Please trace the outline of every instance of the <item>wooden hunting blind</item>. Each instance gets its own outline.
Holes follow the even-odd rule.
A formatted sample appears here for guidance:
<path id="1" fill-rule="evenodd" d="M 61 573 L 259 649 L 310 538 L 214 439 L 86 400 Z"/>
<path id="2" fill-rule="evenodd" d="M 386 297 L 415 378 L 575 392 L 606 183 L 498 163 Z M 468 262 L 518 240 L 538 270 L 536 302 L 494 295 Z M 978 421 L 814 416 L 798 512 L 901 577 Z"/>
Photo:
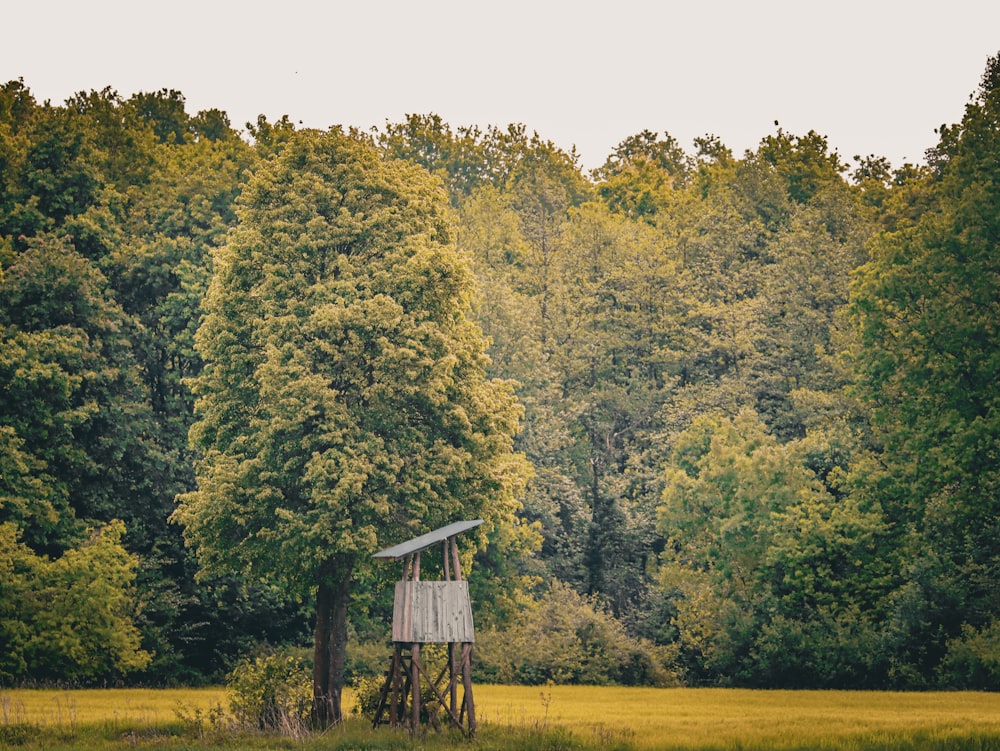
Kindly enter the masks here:
<path id="1" fill-rule="evenodd" d="M 403 560 L 402 578 L 395 585 L 392 629 L 393 657 L 377 702 L 373 727 L 385 721 L 393 725 L 409 724 L 411 732 L 416 732 L 424 715 L 428 723 L 439 729 L 442 717 L 470 736 L 475 734 L 476 725 L 471 678 L 471 656 L 474 639 L 474 628 L 468 584 L 462 577 L 457 537 L 483 523 L 481 519 L 450 524 L 374 554 L 373 558 Z M 421 581 L 421 553 L 437 545 L 441 545 L 442 581 Z M 421 657 L 421 644 L 447 644 L 447 662 L 434 681 L 428 672 L 429 667 Z M 421 704 L 421 678 L 434 698 Z M 442 690 L 441 683 L 447 674 L 448 684 Z M 463 689 L 461 701 L 458 696 L 459 681 Z"/>

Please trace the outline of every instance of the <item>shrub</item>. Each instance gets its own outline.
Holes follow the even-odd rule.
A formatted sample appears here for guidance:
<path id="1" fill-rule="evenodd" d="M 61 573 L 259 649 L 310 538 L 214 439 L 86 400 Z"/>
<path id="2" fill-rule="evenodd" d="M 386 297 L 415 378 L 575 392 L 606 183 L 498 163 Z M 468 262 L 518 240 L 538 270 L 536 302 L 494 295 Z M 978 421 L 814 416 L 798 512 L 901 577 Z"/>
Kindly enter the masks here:
<path id="1" fill-rule="evenodd" d="M 242 660 L 227 677 L 227 686 L 230 696 L 230 708 L 238 723 L 243 727 L 297 734 L 304 729 L 311 713 L 313 688 L 311 676 L 300 658 L 279 652 Z"/>
<path id="2" fill-rule="evenodd" d="M 17 681 L 27 679 L 84 682 L 117 678 L 148 666 L 152 655 L 140 648 L 141 635 L 134 621 L 137 609 L 134 586 L 138 558 L 126 550 L 122 542 L 126 526 L 120 521 L 113 521 L 101 528 L 92 530 L 88 539 L 54 559 L 37 555 L 19 539 L 21 531 L 11 522 L 0 524 L 0 680 Z"/>
<path id="3" fill-rule="evenodd" d="M 968 625 L 963 628 L 962 636 L 949 642 L 948 649 L 939 671 L 941 680 L 946 686 L 954 688 L 984 690 L 1000 690 L 1000 620 L 994 620 L 990 625 L 981 630 L 977 630 Z"/>
<path id="4" fill-rule="evenodd" d="M 352 682 L 360 678 L 364 678 L 381 674 L 389 667 L 393 652 L 393 647 L 384 640 L 367 640 L 353 639 L 348 642 L 345 670 L 345 678 Z"/>
<path id="5" fill-rule="evenodd" d="M 582 596 L 564 584 L 557 583 L 507 631 L 485 631 L 478 635 L 474 665 L 478 680 L 511 684 L 541 685 L 549 681 L 557 684 L 630 685 L 673 685 L 677 683 L 674 669 L 675 651 L 628 635 L 621 623 L 599 606 L 594 599 Z"/>
<path id="6" fill-rule="evenodd" d="M 360 715 L 370 720 L 374 718 L 383 685 L 386 679 L 368 676 L 358 676 L 351 682 L 355 698 L 353 713 Z"/>

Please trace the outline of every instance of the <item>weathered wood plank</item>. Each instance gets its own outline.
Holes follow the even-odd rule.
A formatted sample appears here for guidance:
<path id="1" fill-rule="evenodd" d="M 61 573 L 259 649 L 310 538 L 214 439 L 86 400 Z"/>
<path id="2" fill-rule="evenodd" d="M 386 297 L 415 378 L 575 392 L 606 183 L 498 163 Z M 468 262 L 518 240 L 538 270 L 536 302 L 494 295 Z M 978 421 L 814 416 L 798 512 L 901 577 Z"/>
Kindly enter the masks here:
<path id="1" fill-rule="evenodd" d="M 392 638 L 394 642 L 411 643 L 446 643 L 474 641 L 474 625 L 467 581 L 397 581 L 395 589 Z"/>

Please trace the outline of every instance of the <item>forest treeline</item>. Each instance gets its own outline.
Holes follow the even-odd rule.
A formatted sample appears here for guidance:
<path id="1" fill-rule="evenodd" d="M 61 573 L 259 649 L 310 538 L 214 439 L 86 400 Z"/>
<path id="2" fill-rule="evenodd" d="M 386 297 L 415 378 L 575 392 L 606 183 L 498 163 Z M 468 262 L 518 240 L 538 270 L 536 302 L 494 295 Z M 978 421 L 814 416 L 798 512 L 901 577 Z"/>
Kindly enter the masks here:
<path id="1" fill-rule="evenodd" d="M 475 555 L 470 581 L 479 632 L 477 676 L 484 680 L 859 688 L 1000 687 L 1000 57 L 991 58 L 960 123 L 942 127 L 925 163 L 897 166 L 871 155 L 846 161 L 817 133 L 774 132 L 741 156 L 710 135 L 686 149 L 667 133 L 643 131 L 623 141 L 600 168 L 585 174 L 577 159 L 522 125 L 454 128 L 434 115 L 413 115 L 374 131 L 342 133 L 392 164 L 405 159 L 415 201 L 444 186 L 447 216 L 428 211 L 412 221 L 426 235 L 443 222 L 475 276 L 474 320 L 488 339 L 488 377 L 511 383 L 523 414 L 514 446 L 530 467 L 515 518 L 493 524 Z M 123 97 L 111 90 L 81 92 L 60 106 L 38 101 L 18 79 L 0 87 L 0 684 L 32 681 L 190 683 L 218 680 L 240 657 L 266 645 L 309 645 L 313 604 L 301 592 L 249 570 L 203 567 L 186 542 L 176 499 L 193 497 L 202 451 L 189 438 L 207 350 L 224 359 L 237 329 L 200 330 L 216 264 L 253 245 L 239 223 L 271 211 L 285 184 L 274 165 L 312 138 L 286 118 L 234 128 L 221 110 L 187 113 L 182 92 L 166 90 Z M 347 672 L 363 676 L 387 661 L 393 569 L 369 566 L 354 581 Z M 214 309 L 270 302 L 217 298 Z M 309 216 L 308 196 L 287 216 Z"/>

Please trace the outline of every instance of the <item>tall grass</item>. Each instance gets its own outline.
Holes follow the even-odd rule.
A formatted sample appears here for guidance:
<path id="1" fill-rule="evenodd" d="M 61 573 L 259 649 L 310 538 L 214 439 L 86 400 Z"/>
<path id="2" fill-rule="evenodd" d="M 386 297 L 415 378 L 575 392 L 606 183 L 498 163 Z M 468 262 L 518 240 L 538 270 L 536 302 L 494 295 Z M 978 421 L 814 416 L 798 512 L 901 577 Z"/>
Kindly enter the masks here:
<path id="1" fill-rule="evenodd" d="M 1000 749 L 1000 694 L 970 693 L 803 692 L 714 689 L 662 689 L 554 686 L 534 687 L 475 686 L 479 733 L 471 744 L 456 733 L 429 733 L 423 738 L 384 728 L 374 731 L 360 717 L 330 731 L 292 739 L 241 731 L 225 715 L 226 697 L 223 689 L 42 691 L 36 690 L 0 690 L 0 749 L 111 749 L 142 748 L 198 749 L 217 748 L 333 750 L 362 749 L 474 749 L 478 751 L 551 751 L 581 749 L 735 751 L 789 751 L 804 749 L 857 751 L 933 749 L 939 751 Z M 354 701 L 349 695 L 346 710 Z"/>
<path id="2" fill-rule="evenodd" d="M 597 742 L 598 746 L 626 745 L 639 749 L 826 749 L 923 748 L 1000 748 L 1000 694 L 815 691 L 766 691 L 727 689 L 648 689 L 642 688 L 551 686 L 532 690 L 521 687 L 483 687 L 477 695 L 477 707 L 482 723 L 517 726 L 557 726 L 571 729 L 574 733 Z"/>
<path id="3" fill-rule="evenodd" d="M 64 690 L 32 689 L 0 690 L 0 722 L 8 723 L 12 720 L 42 725 L 72 726 L 118 721 L 124 724 L 152 725 L 176 720 L 178 707 L 196 708 L 207 711 L 214 705 L 226 703 L 225 689 L 219 688 L 189 688 L 185 689 L 86 689 Z"/>

